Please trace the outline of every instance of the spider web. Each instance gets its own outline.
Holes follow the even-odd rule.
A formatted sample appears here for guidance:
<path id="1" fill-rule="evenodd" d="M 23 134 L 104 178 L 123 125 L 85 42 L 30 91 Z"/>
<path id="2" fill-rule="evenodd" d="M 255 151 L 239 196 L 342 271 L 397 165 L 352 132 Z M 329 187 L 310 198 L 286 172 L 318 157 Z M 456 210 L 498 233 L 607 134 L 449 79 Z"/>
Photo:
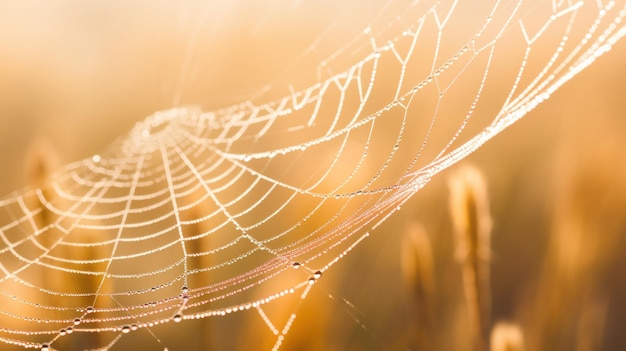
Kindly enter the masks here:
<path id="1" fill-rule="evenodd" d="M 165 324 L 178 328 L 189 320 L 219 318 L 232 313 L 257 313 L 276 338 L 275 348 L 279 348 L 295 319 L 298 306 L 321 276 L 428 182 L 432 176 L 460 160 L 529 112 L 618 41 L 626 32 L 624 3 L 595 1 L 549 1 L 498 1 L 487 4 L 451 1 L 428 3 L 387 2 L 360 32 L 309 68 L 311 85 L 306 78 L 288 85 L 289 73 L 301 68 L 297 61 L 252 97 L 232 106 L 208 112 L 196 107 L 175 108 L 153 114 L 99 155 L 65 166 L 38 189 L 25 189 L 0 201 L 0 314 L 0 342 L 22 349 L 133 347 L 132 335 L 148 334 L 152 343 L 144 346 L 166 348 L 152 328 Z M 295 298 L 296 304 L 286 318 L 276 318 L 265 312 L 268 305 Z M 304 51 L 303 58 L 322 51 L 320 43 L 332 37 L 335 22 Z"/>

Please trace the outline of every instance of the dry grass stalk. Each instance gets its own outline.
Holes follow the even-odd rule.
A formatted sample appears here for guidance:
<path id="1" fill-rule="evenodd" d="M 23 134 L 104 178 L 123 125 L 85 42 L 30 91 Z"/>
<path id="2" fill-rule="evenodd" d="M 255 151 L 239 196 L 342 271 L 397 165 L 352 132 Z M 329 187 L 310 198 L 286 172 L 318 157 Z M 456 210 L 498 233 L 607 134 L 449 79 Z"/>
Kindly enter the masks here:
<path id="1" fill-rule="evenodd" d="M 577 342 L 576 351 L 587 351 L 600 350 L 602 347 L 602 343 L 605 326 L 608 302 L 607 299 L 601 299 L 599 300 L 593 300 L 585 304 L 579 321 L 577 337 Z"/>
<path id="2" fill-rule="evenodd" d="M 413 325 L 409 330 L 411 334 L 410 340 L 415 346 L 415 350 L 427 350 L 432 349 L 432 343 L 428 340 L 433 334 L 434 301 L 435 293 L 433 253 L 428 235 L 420 224 L 416 223 L 412 223 L 407 229 L 403 238 L 402 243 L 401 260 L 403 281 L 407 289 L 410 296 L 410 300 L 413 311 L 411 312 Z"/>
<path id="3" fill-rule="evenodd" d="M 38 188 L 42 188 L 42 192 L 45 198 L 52 198 L 56 195 L 42 187 L 47 179 L 60 165 L 59 159 L 57 154 L 51 146 L 47 143 L 42 141 L 37 141 L 30 149 L 27 154 L 25 161 L 25 179 L 29 185 Z M 29 197 L 25 199 L 27 207 L 34 209 L 41 208 L 41 212 L 38 216 L 34 216 L 34 220 L 36 225 L 41 228 L 51 223 L 53 215 L 36 197 Z"/>
<path id="4" fill-rule="evenodd" d="M 47 202 L 60 209 L 68 208 L 64 199 L 60 198 L 57 193 L 46 184 L 51 175 L 60 165 L 59 159 L 55 150 L 51 145 L 41 141 L 32 146 L 25 160 L 25 171 L 27 183 L 34 188 L 40 188 L 43 196 Z M 89 276 L 70 275 L 60 270 L 53 270 L 41 277 L 42 285 L 53 291 L 78 293 L 95 292 L 99 289 L 100 294 L 110 290 L 110 281 L 101 282 L 102 277 L 97 275 Z M 35 225 L 39 228 L 44 228 L 52 224 L 59 219 L 59 215 L 51 212 L 39 198 L 34 196 L 25 198 L 26 206 L 37 213 L 33 218 Z M 77 260 L 87 260 L 102 257 L 108 254 L 103 248 L 95 248 L 87 249 L 68 246 L 57 246 L 50 254 Z M 89 348 L 99 345 L 100 334 L 94 333 L 81 333 L 73 337 L 70 345 L 62 338 L 55 342 L 54 346 L 62 349 Z M 42 301 L 44 305 L 65 306 L 67 297 L 50 295 L 49 301 Z M 84 264 L 82 269 L 89 271 L 101 271 L 105 268 L 104 263 Z M 75 297 L 76 300 L 80 299 L 79 305 L 85 307 L 93 304 L 94 296 Z M 85 237 L 96 234 L 86 231 L 80 234 Z M 109 307 L 109 304 L 98 304 L 102 307 Z M 51 228 L 47 230 L 52 233 L 56 228 Z M 73 317 L 80 317 L 79 313 Z"/>
<path id="5" fill-rule="evenodd" d="M 623 236 L 626 220 L 624 213 L 626 206 L 626 166 L 621 162 L 615 162 L 622 156 L 616 152 L 625 148 L 622 134 L 615 134 L 613 130 L 621 130 L 616 126 L 604 126 L 594 131 L 603 138 L 603 142 L 591 145 L 580 143 L 580 136 L 564 144 L 564 152 L 557 155 L 553 217 L 551 231 L 545 260 L 527 325 L 534 327 L 527 329 L 527 341 L 530 349 L 598 350 L 603 344 L 606 302 L 596 297 L 606 295 L 604 281 L 617 262 L 623 250 Z M 583 131 L 587 133 L 594 132 L 593 129 Z M 572 336 L 577 329 L 577 337 Z"/>
<path id="6" fill-rule="evenodd" d="M 480 171 L 473 167 L 467 166 L 458 171 L 449 181 L 450 193 L 450 207 L 452 222 L 456 235 L 458 246 L 457 257 L 461 263 L 465 295 L 468 307 L 469 316 L 474 336 L 475 350 L 485 350 L 490 321 L 490 290 L 489 275 L 490 237 L 492 222 L 489 212 L 486 183 Z"/>
<path id="7" fill-rule="evenodd" d="M 214 349 L 215 335 L 210 318 L 204 318 L 198 323 L 202 337 L 201 341 L 204 349 Z M 207 235 L 201 239 L 189 241 L 188 249 L 190 253 L 198 254 L 209 251 L 214 248 L 211 243 L 210 236 Z M 201 201 L 191 208 L 188 220 L 198 220 L 204 217 L 213 210 L 209 204 L 205 201 Z M 189 228 L 189 232 L 185 234 L 190 237 L 197 236 L 210 231 L 212 224 L 205 221 L 199 221 Z M 210 255 L 204 255 L 199 257 L 191 263 L 189 269 L 202 269 L 206 267 L 210 267 L 212 264 Z M 204 276 L 200 274 L 196 274 L 189 277 L 189 289 L 194 289 L 207 284 L 203 280 Z M 189 203 L 193 203 L 201 199 L 202 192 L 195 192 L 185 199 Z"/>
<path id="8" fill-rule="evenodd" d="M 518 325 L 504 322 L 499 322 L 492 328 L 490 339 L 490 351 L 524 351 L 524 342 L 522 330 Z"/>

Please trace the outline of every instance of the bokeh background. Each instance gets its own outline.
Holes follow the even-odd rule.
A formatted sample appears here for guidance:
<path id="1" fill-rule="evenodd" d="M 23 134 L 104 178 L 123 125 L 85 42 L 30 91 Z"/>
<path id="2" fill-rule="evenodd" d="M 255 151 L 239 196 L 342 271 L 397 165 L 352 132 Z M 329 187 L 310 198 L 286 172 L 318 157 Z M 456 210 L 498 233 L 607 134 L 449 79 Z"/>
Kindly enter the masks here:
<path id="1" fill-rule="evenodd" d="M 279 1 L 211 4 L 139 1 L 88 2 L 67 0 L 58 2 L 0 1 L 0 165 L 0 192 L 3 196 L 29 183 L 29 161 L 43 149 L 51 168 L 95 154 L 132 128 L 134 124 L 158 109 L 197 103 L 207 110 L 222 107 L 251 97 L 272 98 L 272 87 L 295 78 L 292 73 L 329 53 L 360 31 L 380 11 L 382 1 L 334 4 L 324 0 L 296 13 Z M 493 225 L 490 251 L 492 322 L 505 320 L 520 326 L 528 350 L 618 350 L 626 344 L 623 327 L 626 323 L 626 254 L 626 136 L 626 44 L 622 42 L 563 87 L 546 102 L 463 161 L 482 171 L 487 187 Z M 300 309 L 285 349 L 336 350 L 418 349 L 425 338 L 430 349 L 470 350 L 467 310 L 449 210 L 448 178 L 458 169 L 456 165 L 438 175 L 406 205 L 318 283 Z M 159 337 L 185 349 L 203 349 L 207 345 L 251 349 L 272 344 L 274 340 L 256 314 L 211 321 L 209 333 L 194 326 L 181 333 L 159 330 Z M 403 240 L 417 225 L 423 228 L 432 256 L 433 293 L 427 299 L 428 311 L 417 310 L 401 265 Z M 315 55 L 301 56 L 324 28 L 334 29 L 315 49 Z M 315 79 L 314 71 L 294 79 L 304 83 Z"/>

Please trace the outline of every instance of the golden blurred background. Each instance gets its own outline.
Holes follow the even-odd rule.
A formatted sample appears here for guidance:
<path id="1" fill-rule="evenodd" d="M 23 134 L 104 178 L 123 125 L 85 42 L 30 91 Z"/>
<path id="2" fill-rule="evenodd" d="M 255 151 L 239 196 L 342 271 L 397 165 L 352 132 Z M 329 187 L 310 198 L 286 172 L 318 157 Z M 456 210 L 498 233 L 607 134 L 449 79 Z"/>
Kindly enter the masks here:
<path id="1" fill-rule="evenodd" d="M 349 255 L 325 275 L 304 303 L 283 348 L 290 350 L 473 350 L 472 329 L 455 232 L 449 209 L 449 180 L 470 164 L 480 171 L 485 184 L 491 228 L 488 256 L 490 304 L 488 328 L 481 335 L 487 341 L 492 325 L 505 320 L 522 333 L 526 350 L 620 350 L 626 342 L 622 329 L 626 322 L 626 276 L 622 271 L 626 264 L 626 196 L 626 118 L 626 44 L 622 41 L 531 113 L 459 164 L 441 173 Z M 53 168 L 94 154 L 131 129 L 133 125 L 156 110 L 196 103 L 209 110 L 230 105 L 255 96 L 272 99 L 272 88 L 294 77 L 280 72 L 295 72 L 332 52 L 361 30 L 383 6 L 381 1 L 335 3 L 326 0 L 311 4 L 296 17 L 278 1 L 223 2 L 209 5 L 196 2 L 134 1 L 89 2 L 66 0 L 58 2 L 0 1 L 0 161 L 4 170 L 0 176 L 0 194 L 5 195 L 29 183 L 28 161 L 36 150 L 43 150 Z M 257 349 L 260 345 L 272 345 L 274 340 L 258 316 L 227 317 L 212 322 L 209 337 L 157 329 L 159 336 L 187 349 L 204 349 L 202 337 L 236 339 L 209 343 L 217 348 Z M 334 29 L 315 50 L 315 55 L 302 56 L 325 28 Z M 312 74 L 295 80 L 304 83 L 316 79 Z M 421 272 L 407 271 L 407 260 Z"/>

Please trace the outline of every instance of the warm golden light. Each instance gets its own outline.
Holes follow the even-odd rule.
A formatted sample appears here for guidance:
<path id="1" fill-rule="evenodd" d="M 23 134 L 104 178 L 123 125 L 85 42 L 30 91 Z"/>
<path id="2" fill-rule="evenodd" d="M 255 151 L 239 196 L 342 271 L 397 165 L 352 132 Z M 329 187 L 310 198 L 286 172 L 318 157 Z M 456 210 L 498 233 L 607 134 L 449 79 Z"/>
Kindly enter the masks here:
<path id="1" fill-rule="evenodd" d="M 52 3 L 10 2 L 0 3 L 0 160 L 3 166 L 0 182 L 0 349 L 136 349 L 199 350 L 212 349 L 361 350 L 612 349 L 626 342 L 621 332 L 624 286 L 622 275 L 626 200 L 624 123 L 624 4 L 617 2 L 480 1 L 404 2 L 273 1 L 91 2 L 67 0 Z"/>

